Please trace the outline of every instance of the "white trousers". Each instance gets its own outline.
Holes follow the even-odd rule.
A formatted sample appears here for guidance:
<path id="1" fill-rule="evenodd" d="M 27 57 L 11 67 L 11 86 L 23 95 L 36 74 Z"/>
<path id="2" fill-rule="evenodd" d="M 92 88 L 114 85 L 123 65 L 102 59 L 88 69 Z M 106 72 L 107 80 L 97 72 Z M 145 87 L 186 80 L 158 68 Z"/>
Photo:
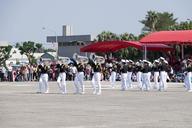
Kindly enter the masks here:
<path id="1" fill-rule="evenodd" d="M 159 90 L 162 91 L 167 89 L 167 72 L 163 71 L 160 72 L 160 77 Z"/>
<path id="2" fill-rule="evenodd" d="M 142 78 L 142 74 L 139 70 L 139 73 L 138 71 L 136 75 L 137 77 L 138 87 L 141 88 L 142 88 L 142 80 L 141 76 Z"/>
<path id="3" fill-rule="evenodd" d="M 159 89 L 159 84 L 158 80 L 159 76 L 159 72 L 154 72 L 154 88 Z"/>
<path id="4" fill-rule="evenodd" d="M 132 81 L 131 76 L 132 78 L 132 72 L 127 72 L 127 86 L 128 88 L 132 88 Z"/>
<path id="5" fill-rule="evenodd" d="M 100 82 L 101 78 L 101 73 L 99 72 L 95 72 L 92 79 L 93 95 L 94 94 L 101 94 L 101 86 Z"/>
<path id="6" fill-rule="evenodd" d="M 39 83 L 38 92 L 43 93 L 48 93 L 49 92 L 48 81 L 48 74 L 47 73 L 45 74 L 41 74 L 40 76 Z"/>
<path id="7" fill-rule="evenodd" d="M 150 90 L 150 82 L 149 73 L 142 73 L 142 90 L 148 90 L 146 91 Z"/>
<path id="8" fill-rule="evenodd" d="M 74 80 L 75 89 L 75 93 L 84 93 L 84 89 L 85 91 L 83 82 L 84 80 L 84 72 L 78 72 L 76 75 L 75 79 Z"/>
<path id="9" fill-rule="evenodd" d="M 116 72 L 114 71 L 112 71 L 110 78 L 110 82 L 112 87 L 116 86 L 115 85 L 116 79 Z"/>
<path id="10" fill-rule="evenodd" d="M 127 90 L 127 73 L 122 73 L 121 76 L 121 90 L 123 91 Z"/>
<path id="11" fill-rule="evenodd" d="M 57 79 L 57 83 L 60 91 L 64 94 L 65 93 L 67 93 L 66 86 L 66 74 L 64 71 L 63 73 L 59 73 L 59 75 Z"/>
<path id="12" fill-rule="evenodd" d="M 192 72 L 188 72 L 186 76 L 186 86 L 187 84 L 186 89 L 188 90 L 192 90 L 192 81 L 191 83 L 192 79 Z"/>
<path id="13" fill-rule="evenodd" d="M 188 84 L 187 78 L 187 74 L 185 74 L 184 79 L 184 86 L 186 89 L 187 91 L 188 89 L 187 83 Z"/>

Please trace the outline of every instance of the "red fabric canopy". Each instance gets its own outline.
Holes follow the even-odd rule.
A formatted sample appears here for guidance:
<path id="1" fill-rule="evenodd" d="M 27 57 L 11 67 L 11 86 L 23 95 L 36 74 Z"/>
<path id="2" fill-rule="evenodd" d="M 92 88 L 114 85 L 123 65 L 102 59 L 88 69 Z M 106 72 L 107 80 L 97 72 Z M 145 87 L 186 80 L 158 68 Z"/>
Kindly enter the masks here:
<path id="1" fill-rule="evenodd" d="M 149 44 L 141 43 L 142 47 L 143 48 L 139 48 L 143 50 L 144 50 L 145 45 L 146 46 L 147 50 L 152 51 L 169 51 L 173 50 L 173 48 L 167 45 L 163 44 Z"/>
<path id="2" fill-rule="evenodd" d="M 79 50 L 82 52 L 114 52 L 121 49 L 129 47 L 134 47 L 139 49 L 144 50 L 145 45 L 147 50 L 156 51 L 162 51 L 160 50 L 165 51 L 172 50 L 172 48 L 166 45 L 162 44 L 143 44 L 139 42 L 133 41 L 102 41 L 104 42 L 99 42 L 93 43 L 84 47 Z"/>
<path id="3" fill-rule="evenodd" d="M 183 30 L 181 31 L 164 31 L 154 32 L 144 37 L 139 41 L 142 43 L 156 43 L 171 44 L 177 44 L 175 43 L 181 44 L 185 43 L 190 44 L 192 44 L 192 30 Z"/>

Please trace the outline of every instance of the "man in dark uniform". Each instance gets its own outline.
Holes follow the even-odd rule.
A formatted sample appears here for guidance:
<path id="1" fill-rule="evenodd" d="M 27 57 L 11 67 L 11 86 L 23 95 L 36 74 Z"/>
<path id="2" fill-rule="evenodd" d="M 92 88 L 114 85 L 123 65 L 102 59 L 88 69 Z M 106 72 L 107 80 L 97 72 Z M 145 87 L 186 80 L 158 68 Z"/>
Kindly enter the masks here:
<path id="1" fill-rule="evenodd" d="M 57 83 L 60 90 L 62 94 L 66 94 L 67 93 L 66 84 L 66 73 L 68 69 L 68 65 L 61 62 L 61 64 L 57 64 L 56 69 L 57 67 L 57 71 L 59 74 L 57 79 Z"/>
<path id="2" fill-rule="evenodd" d="M 121 72 L 121 90 L 123 91 L 127 90 L 127 74 L 128 68 L 125 61 L 126 60 L 122 60 L 122 65 L 120 70 Z"/>
<path id="3" fill-rule="evenodd" d="M 159 63 L 160 75 L 160 80 L 159 87 L 159 91 L 165 91 L 167 88 L 167 83 L 168 73 L 167 75 L 168 67 L 168 62 L 162 57 L 160 57 L 159 59 L 160 65 Z"/>
<path id="4" fill-rule="evenodd" d="M 78 94 L 78 93 L 83 94 L 85 93 L 84 85 L 83 80 L 84 82 L 84 72 L 85 68 L 84 65 L 80 59 L 79 62 L 77 65 L 77 73 L 74 80 L 75 88 L 76 88 L 75 93 Z"/>
<path id="5" fill-rule="evenodd" d="M 48 74 L 49 68 L 47 64 L 48 63 L 46 63 L 38 65 L 38 71 L 40 75 L 39 84 L 38 93 L 49 93 L 48 80 Z"/>
<path id="6" fill-rule="evenodd" d="M 127 76 L 127 84 L 128 88 L 133 88 L 132 84 L 132 80 L 133 66 L 134 62 L 131 60 L 129 60 L 128 63 L 128 67 L 127 71 L 128 69 Z"/>
<path id="7" fill-rule="evenodd" d="M 192 60 L 190 59 L 188 59 L 187 62 L 187 66 L 185 70 L 186 72 L 186 88 L 188 92 L 192 92 Z"/>
<path id="8" fill-rule="evenodd" d="M 149 75 L 151 71 L 150 65 L 149 64 L 151 63 L 146 60 L 143 60 L 143 64 L 144 62 L 142 69 L 141 68 L 142 74 L 142 90 L 144 90 L 149 91 L 150 89 L 150 79 Z"/>
<path id="9" fill-rule="evenodd" d="M 152 67 L 152 70 L 154 74 L 154 87 L 155 89 L 159 89 L 159 81 L 158 83 L 160 69 L 159 62 L 158 60 L 155 60 Z"/>
<path id="10" fill-rule="evenodd" d="M 135 66 L 134 71 L 136 74 L 138 85 L 138 86 L 141 90 L 142 86 L 142 71 L 141 73 L 142 64 L 141 60 L 137 62 L 136 62 Z"/>
<path id="11" fill-rule="evenodd" d="M 114 62 L 111 68 L 111 73 L 110 80 L 112 89 L 113 88 L 115 87 L 116 78 L 117 70 L 117 66 Z"/>
<path id="12" fill-rule="evenodd" d="M 93 91 L 93 95 L 94 94 L 100 95 L 101 93 L 101 86 L 100 82 L 101 78 L 101 65 L 100 64 L 96 62 L 97 63 L 92 65 L 94 73 L 92 80 Z"/>

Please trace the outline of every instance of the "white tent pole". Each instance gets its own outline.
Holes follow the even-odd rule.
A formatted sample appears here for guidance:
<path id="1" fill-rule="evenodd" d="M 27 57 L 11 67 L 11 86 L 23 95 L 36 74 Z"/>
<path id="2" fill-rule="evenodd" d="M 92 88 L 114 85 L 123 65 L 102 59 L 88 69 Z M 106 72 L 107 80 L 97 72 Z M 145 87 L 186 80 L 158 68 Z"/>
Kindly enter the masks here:
<path id="1" fill-rule="evenodd" d="M 185 45 L 181 44 L 181 56 L 183 60 L 184 58 L 184 46 Z"/>
<path id="2" fill-rule="evenodd" d="M 146 61 L 147 57 L 147 49 L 145 44 L 144 49 L 144 58 Z"/>

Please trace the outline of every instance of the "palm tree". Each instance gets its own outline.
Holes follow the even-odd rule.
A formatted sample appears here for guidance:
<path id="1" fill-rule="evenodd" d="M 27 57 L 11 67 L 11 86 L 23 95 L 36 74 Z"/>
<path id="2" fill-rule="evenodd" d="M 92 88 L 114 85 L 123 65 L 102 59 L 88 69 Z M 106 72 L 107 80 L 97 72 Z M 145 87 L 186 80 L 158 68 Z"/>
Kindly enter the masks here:
<path id="1" fill-rule="evenodd" d="M 164 12 L 162 13 L 158 12 L 157 14 L 159 18 L 156 25 L 156 29 L 157 31 L 166 30 L 171 26 L 175 25 L 177 20 L 177 18 L 174 18 L 174 17 L 173 13 Z"/>
<path id="2" fill-rule="evenodd" d="M 119 39 L 118 35 L 109 31 L 105 31 L 101 32 L 101 33 L 97 35 L 96 41 L 105 41 L 118 40 Z"/>
<path id="3" fill-rule="evenodd" d="M 141 23 L 145 25 L 143 29 L 143 31 L 148 31 L 152 32 L 156 31 L 156 25 L 159 19 L 159 18 L 158 14 L 154 11 L 148 11 L 146 16 L 144 20 L 140 21 Z"/>

